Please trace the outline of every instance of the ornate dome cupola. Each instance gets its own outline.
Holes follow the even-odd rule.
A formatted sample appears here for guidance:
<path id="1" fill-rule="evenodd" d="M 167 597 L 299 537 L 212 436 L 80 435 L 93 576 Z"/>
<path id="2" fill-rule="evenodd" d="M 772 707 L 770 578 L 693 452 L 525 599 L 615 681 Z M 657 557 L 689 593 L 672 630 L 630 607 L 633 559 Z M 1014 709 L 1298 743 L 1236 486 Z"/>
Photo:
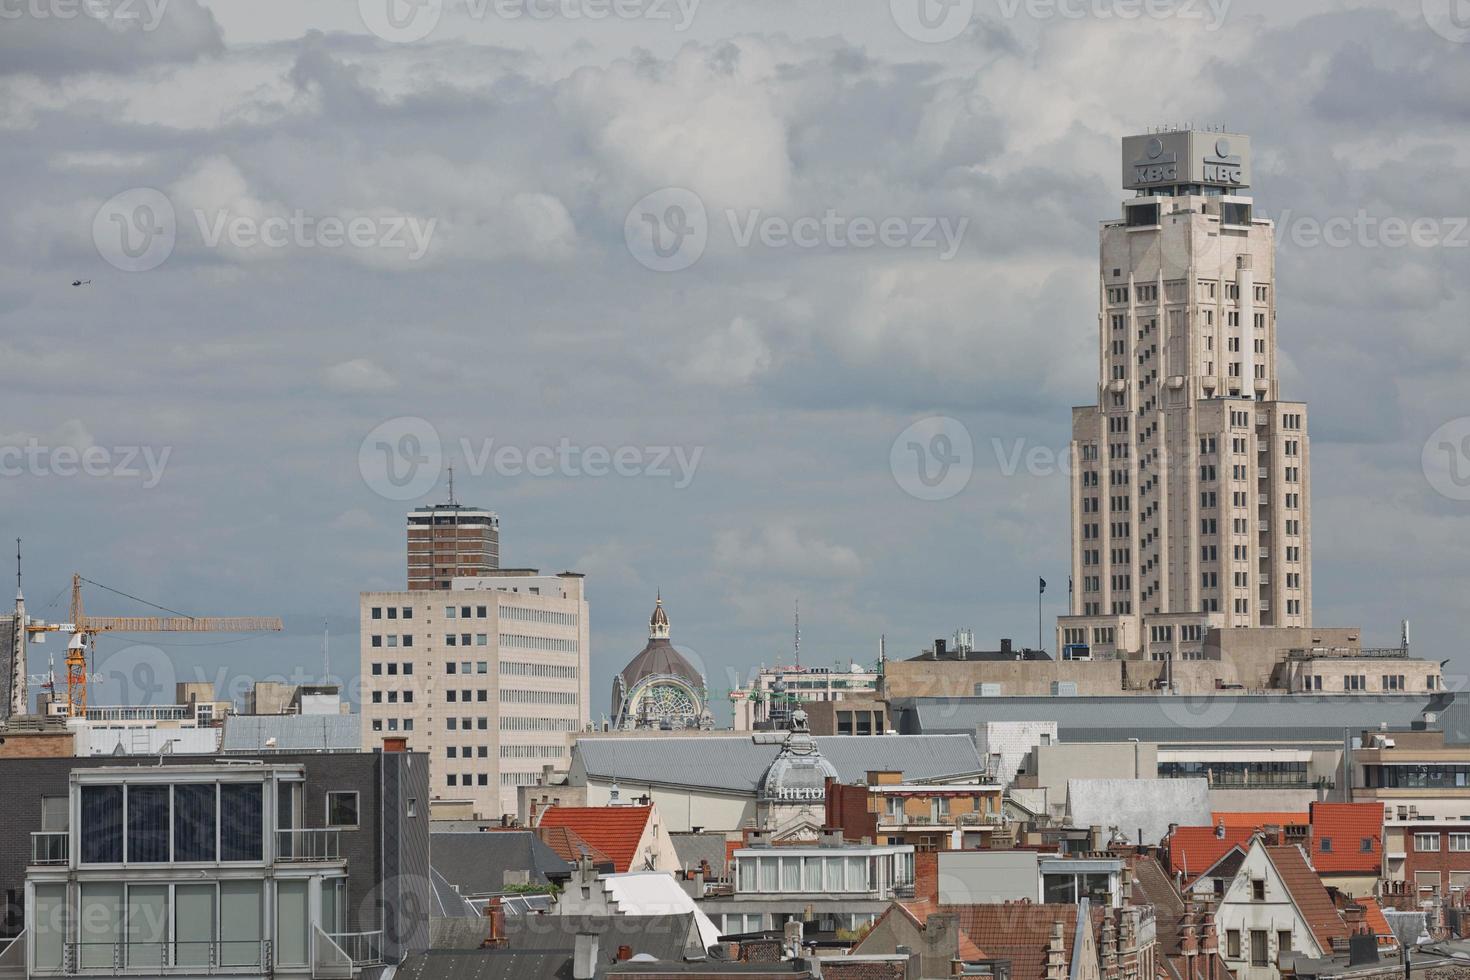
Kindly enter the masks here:
<path id="1" fill-rule="evenodd" d="M 612 695 L 613 726 L 617 729 L 655 728 L 660 729 L 713 728 L 713 720 L 709 711 L 705 678 L 671 643 L 669 619 L 659 594 L 649 622 L 649 636 L 647 644 L 614 679 Z"/>
<path id="2" fill-rule="evenodd" d="M 799 708 L 792 712 L 789 732 L 777 757 L 771 764 L 762 781 L 759 796 L 760 801 L 769 804 L 822 804 L 825 800 L 826 780 L 839 778 L 837 770 L 822 755 L 808 727 L 806 712 Z"/>
<path id="3" fill-rule="evenodd" d="M 661 592 L 657 594 L 655 608 L 650 618 L 650 624 L 649 639 L 667 639 L 670 635 L 670 630 L 668 616 L 662 605 Z"/>

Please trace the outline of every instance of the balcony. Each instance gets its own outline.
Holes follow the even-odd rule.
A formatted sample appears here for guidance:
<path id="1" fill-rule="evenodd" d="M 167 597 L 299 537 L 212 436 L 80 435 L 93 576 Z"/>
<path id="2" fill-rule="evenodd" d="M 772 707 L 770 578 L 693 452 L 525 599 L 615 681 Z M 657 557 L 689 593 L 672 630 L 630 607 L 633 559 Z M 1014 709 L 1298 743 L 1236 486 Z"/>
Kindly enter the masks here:
<path id="1" fill-rule="evenodd" d="M 50 832 L 32 832 L 31 837 L 31 866 L 66 866 L 69 861 L 69 831 L 52 831 Z"/>
<path id="2" fill-rule="evenodd" d="M 336 829 L 295 829 L 276 831 L 276 861 L 282 863 L 333 862 L 342 860 L 340 848 L 340 832 Z"/>
<path id="3" fill-rule="evenodd" d="M 202 941 L 123 942 L 67 942 L 62 949 L 63 960 L 60 970 L 42 968 L 38 964 L 32 975 L 94 976 L 99 977 L 182 975 L 270 975 L 274 970 L 272 941 L 268 940 L 200 940 Z"/>

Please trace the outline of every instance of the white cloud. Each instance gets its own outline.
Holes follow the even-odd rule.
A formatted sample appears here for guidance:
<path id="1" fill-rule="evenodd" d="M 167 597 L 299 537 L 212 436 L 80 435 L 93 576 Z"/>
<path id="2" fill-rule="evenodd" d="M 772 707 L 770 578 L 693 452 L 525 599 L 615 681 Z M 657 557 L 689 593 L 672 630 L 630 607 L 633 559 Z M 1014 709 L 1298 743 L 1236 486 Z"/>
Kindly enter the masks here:
<path id="1" fill-rule="evenodd" d="M 771 368 L 772 352 L 757 325 L 745 318 L 736 316 L 726 329 L 709 334 L 699 343 L 680 369 L 683 380 L 714 385 L 736 385 L 747 384 Z"/>
<path id="2" fill-rule="evenodd" d="M 324 370 L 324 380 L 328 389 L 341 394 L 372 394 L 393 391 L 399 387 L 399 382 L 389 371 L 369 359 L 357 358 L 331 365 Z"/>
<path id="3" fill-rule="evenodd" d="M 858 576 L 864 569 L 864 562 L 851 546 L 826 541 L 789 523 L 782 522 L 747 531 L 725 529 L 717 532 L 714 541 L 714 559 L 717 566 L 728 571 L 764 574 L 811 576 L 817 578 L 845 578 Z"/>

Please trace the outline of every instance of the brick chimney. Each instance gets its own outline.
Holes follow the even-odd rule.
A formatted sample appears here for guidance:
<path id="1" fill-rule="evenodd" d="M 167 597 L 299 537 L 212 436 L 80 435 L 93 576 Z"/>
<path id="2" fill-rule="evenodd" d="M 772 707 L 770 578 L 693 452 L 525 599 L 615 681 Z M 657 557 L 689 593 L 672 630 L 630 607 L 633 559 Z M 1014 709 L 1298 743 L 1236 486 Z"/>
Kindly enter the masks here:
<path id="1" fill-rule="evenodd" d="M 1362 905 L 1350 904 L 1343 909 L 1343 917 L 1350 934 L 1358 934 L 1366 931 L 1366 910 Z"/>
<path id="2" fill-rule="evenodd" d="M 1050 939 L 1046 950 L 1045 969 L 1045 980 L 1068 980 L 1068 972 L 1065 953 L 1063 925 L 1059 919 L 1053 922 Z"/>
<path id="3" fill-rule="evenodd" d="M 1108 907 L 1104 912 L 1101 941 L 1102 953 L 1102 980 L 1118 980 L 1119 974 L 1117 943 L 1118 938 L 1115 920 L 1115 911 Z"/>
<path id="4" fill-rule="evenodd" d="M 489 933 L 486 939 L 481 943 L 481 948 L 502 948 L 506 946 L 507 942 L 505 926 L 505 913 L 500 896 L 496 896 L 491 898 L 487 904 L 485 913 L 488 920 Z"/>

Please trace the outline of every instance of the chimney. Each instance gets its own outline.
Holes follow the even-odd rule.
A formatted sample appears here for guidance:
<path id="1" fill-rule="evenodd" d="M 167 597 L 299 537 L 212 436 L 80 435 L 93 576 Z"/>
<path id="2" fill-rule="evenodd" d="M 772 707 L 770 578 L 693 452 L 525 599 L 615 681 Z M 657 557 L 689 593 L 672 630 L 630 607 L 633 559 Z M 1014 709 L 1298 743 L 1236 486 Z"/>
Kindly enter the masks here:
<path id="1" fill-rule="evenodd" d="M 486 940 L 481 944 L 481 948 L 503 948 L 507 943 L 505 927 L 505 914 L 500 896 L 495 896 L 490 899 L 486 907 L 486 916 L 489 921 L 489 934 Z"/>
<path id="2" fill-rule="evenodd" d="M 1377 938 L 1367 933 L 1355 933 L 1349 937 L 1349 967 L 1369 964 L 1375 964 L 1379 962 Z"/>
<path id="3" fill-rule="evenodd" d="M 632 958 L 633 953 L 630 945 L 619 945 L 616 958 L 618 962 L 625 962 Z"/>
<path id="4" fill-rule="evenodd" d="M 599 938 L 595 933 L 579 932 L 575 939 L 572 980 L 593 980 L 597 971 Z"/>
<path id="5" fill-rule="evenodd" d="M 934 642 L 934 650 L 936 659 L 943 659 L 947 653 L 947 640 L 938 637 Z"/>
<path id="6" fill-rule="evenodd" d="M 1366 910 L 1362 905 L 1352 904 L 1345 907 L 1343 911 L 1343 917 L 1350 934 L 1354 935 L 1365 931 L 1366 919 Z"/>
<path id="7" fill-rule="evenodd" d="M 1002 638 L 1000 641 L 1000 652 L 1008 655 L 1013 652 L 1012 638 Z"/>
<path id="8" fill-rule="evenodd" d="M 802 945 L 804 933 L 803 921 L 793 918 L 786 921 L 783 928 L 783 938 L 787 953 L 793 958 L 801 957 Z"/>
<path id="9" fill-rule="evenodd" d="M 1045 956 L 1045 980 L 1067 980 L 1069 972 L 1066 963 L 1063 933 L 1063 923 L 1059 920 L 1054 920 Z"/>

